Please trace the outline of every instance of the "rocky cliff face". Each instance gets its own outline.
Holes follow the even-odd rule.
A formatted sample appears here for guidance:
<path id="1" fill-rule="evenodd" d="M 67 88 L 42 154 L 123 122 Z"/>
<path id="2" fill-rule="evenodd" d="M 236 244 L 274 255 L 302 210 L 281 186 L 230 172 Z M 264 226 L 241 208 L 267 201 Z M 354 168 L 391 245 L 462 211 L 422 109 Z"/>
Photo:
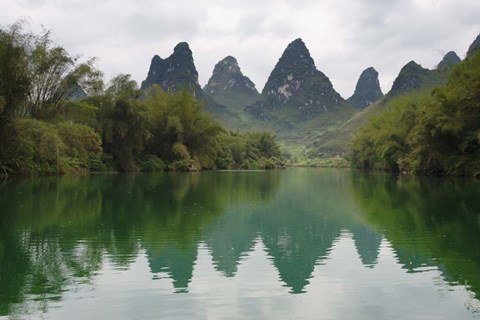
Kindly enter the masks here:
<path id="1" fill-rule="evenodd" d="M 362 109 L 370 105 L 383 97 L 383 94 L 380 85 L 378 77 L 378 73 L 373 67 L 369 67 L 362 72 L 357 83 L 354 94 L 347 100 L 349 104 L 357 108 Z"/>
<path id="2" fill-rule="evenodd" d="M 203 98 L 203 93 L 198 82 L 198 73 L 195 67 L 191 50 L 186 42 L 181 42 L 175 46 L 173 54 L 164 60 L 157 55 L 153 57 L 148 73 L 147 78 L 142 82 L 141 87 L 142 90 L 148 90 L 153 84 L 157 84 L 163 88 L 166 92 L 173 92 L 184 89 L 190 90 L 196 98 Z"/>
<path id="3" fill-rule="evenodd" d="M 460 57 L 453 51 L 451 51 L 447 53 L 439 63 L 437 67 L 438 71 L 439 70 L 451 69 L 454 66 L 460 63 L 461 61 Z"/>
<path id="4" fill-rule="evenodd" d="M 259 99 L 260 95 L 256 89 L 254 83 L 242 73 L 237 61 L 234 57 L 228 56 L 216 64 L 212 75 L 207 84 L 204 88 L 204 92 L 210 96 L 216 101 L 227 106 L 237 107 L 246 106 L 253 103 Z"/>
<path id="5" fill-rule="evenodd" d="M 249 107 L 247 110 L 257 117 L 262 118 L 268 113 L 275 112 L 275 110 L 288 108 L 294 110 L 297 115 L 307 117 L 317 114 L 330 111 L 338 106 L 345 104 L 345 100 L 335 91 L 329 79 L 322 72 L 317 69 L 313 60 L 307 48 L 301 39 L 296 39 L 288 45 L 270 75 L 262 92 L 263 101 Z"/>

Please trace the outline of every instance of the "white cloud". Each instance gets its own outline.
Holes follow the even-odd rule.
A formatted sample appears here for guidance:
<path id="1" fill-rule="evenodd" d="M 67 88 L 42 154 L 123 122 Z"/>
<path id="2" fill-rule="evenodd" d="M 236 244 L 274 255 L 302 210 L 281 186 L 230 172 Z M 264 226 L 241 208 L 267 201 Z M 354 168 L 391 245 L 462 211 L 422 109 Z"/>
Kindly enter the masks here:
<path id="1" fill-rule="evenodd" d="M 109 78 L 116 73 L 130 73 L 139 83 L 145 78 L 151 59 L 155 53 L 165 57 L 171 54 L 175 45 L 181 41 L 187 41 L 192 49 L 201 84 L 206 84 L 216 62 L 228 55 L 234 55 L 238 60 L 243 72 L 255 82 L 258 90 L 262 89 L 272 69 L 289 42 L 300 36 L 305 42 L 318 68 L 328 76 L 337 90 L 346 98 L 352 94 L 358 77 L 363 69 L 372 66 L 378 70 L 383 91 L 387 92 L 400 69 L 410 60 L 414 60 L 426 67 L 433 68 L 447 51 L 454 50 L 462 57 L 475 37 L 480 31 L 480 2 L 468 0 L 378 0 L 270 1 L 236 0 L 227 2 L 218 0 L 203 2 L 191 0 L 162 1 L 92 0 L 83 1 L 75 0 L 64 1 L 44 0 L 3 0 L 0 20 L 3 25 L 10 24 L 22 17 L 30 17 L 32 30 L 40 30 L 40 24 L 52 30 L 57 41 L 72 53 L 99 57 L 99 66 Z"/>

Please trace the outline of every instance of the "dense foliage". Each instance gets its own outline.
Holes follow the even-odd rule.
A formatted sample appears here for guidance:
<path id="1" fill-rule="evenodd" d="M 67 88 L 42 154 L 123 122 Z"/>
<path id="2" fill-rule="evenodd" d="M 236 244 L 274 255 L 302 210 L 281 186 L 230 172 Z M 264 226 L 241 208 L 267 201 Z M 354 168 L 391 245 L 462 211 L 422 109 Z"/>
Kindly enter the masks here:
<path id="1" fill-rule="evenodd" d="M 209 114 L 203 110 L 203 105 L 188 91 L 166 93 L 159 87 L 153 87 L 147 96 L 129 76 L 124 74 L 117 75 L 105 85 L 100 71 L 94 66 L 94 59 L 81 64 L 63 48 L 53 45 L 48 30 L 39 36 L 25 31 L 21 22 L 6 29 L 0 29 L 0 168 L 2 174 L 21 174 L 82 172 L 97 171 L 152 171 L 171 170 L 194 171 L 204 169 L 237 169 L 276 168 L 282 166 L 280 151 L 273 135 L 267 132 L 254 132 L 245 134 L 229 133 Z"/>
<path id="2" fill-rule="evenodd" d="M 380 169 L 412 173 L 452 175 L 471 176 L 480 176 L 480 53 L 468 57 L 459 65 L 455 67 L 449 77 L 445 86 L 438 87 L 427 93 L 403 96 L 393 101 L 386 111 L 372 120 L 357 134 L 352 143 L 351 158 L 353 166 L 371 169 Z"/>

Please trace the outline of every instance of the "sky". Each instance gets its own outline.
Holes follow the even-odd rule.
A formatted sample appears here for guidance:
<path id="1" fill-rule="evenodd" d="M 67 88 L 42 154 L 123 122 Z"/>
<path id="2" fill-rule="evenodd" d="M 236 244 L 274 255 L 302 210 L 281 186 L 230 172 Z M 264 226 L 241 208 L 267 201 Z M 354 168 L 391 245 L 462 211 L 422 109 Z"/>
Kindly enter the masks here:
<path id="1" fill-rule="evenodd" d="M 315 62 L 318 69 L 327 75 L 338 92 L 345 98 L 352 96 L 359 74 L 372 65 L 379 73 L 379 80 L 384 93 L 389 91 L 402 66 L 412 60 L 427 68 L 433 69 L 446 53 L 452 49 L 463 59 L 469 46 L 480 32 L 480 1 L 476 0 L 243 0 L 177 0 L 173 1 L 159 0 L 1 0 L 0 25 L 5 27 L 21 19 L 27 19 L 29 30 L 40 33 L 43 27 L 51 31 L 56 44 L 63 46 L 69 53 L 81 55 L 83 59 L 96 57 L 98 66 L 105 74 L 106 80 L 120 73 L 130 74 L 140 84 L 146 77 L 152 57 L 156 54 L 163 58 L 169 57 L 178 42 L 185 41 L 189 43 L 202 87 L 207 83 L 216 63 L 228 55 L 236 56 L 243 73 L 255 83 L 258 90 L 262 90 L 271 72 L 287 45 L 296 38 L 302 38 Z"/>

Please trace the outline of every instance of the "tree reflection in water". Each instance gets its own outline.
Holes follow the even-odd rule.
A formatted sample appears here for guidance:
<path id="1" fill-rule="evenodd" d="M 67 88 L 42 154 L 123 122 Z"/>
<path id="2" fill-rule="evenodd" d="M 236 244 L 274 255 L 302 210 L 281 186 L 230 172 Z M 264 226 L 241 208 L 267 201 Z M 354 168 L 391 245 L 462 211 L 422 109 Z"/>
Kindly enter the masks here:
<path id="1" fill-rule="evenodd" d="M 30 308 L 48 309 L 49 301 L 61 300 L 64 293 L 84 284 L 92 284 L 108 260 L 116 269 L 127 270 L 140 254 L 146 254 L 153 280 L 164 274 L 171 278 L 175 292 L 188 292 L 200 244 L 207 246 L 215 269 L 226 277 L 235 277 L 241 264 L 260 240 L 281 279 L 291 293 L 305 293 L 316 266 L 327 263 L 336 241 L 347 232 L 353 240 L 360 260 L 366 268 L 375 268 L 383 238 L 391 243 L 399 264 L 410 272 L 417 272 L 427 265 L 438 268 L 447 282 L 464 284 L 477 295 L 480 289 L 480 228 L 478 219 L 480 187 L 476 181 L 404 178 L 331 170 L 296 169 L 278 172 L 208 172 L 192 174 L 172 173 L 25 179 L 8 181 L 1 186 L 0 203 L 2 209 L 0 220 L 0 315 L 23 313 Z"/>

